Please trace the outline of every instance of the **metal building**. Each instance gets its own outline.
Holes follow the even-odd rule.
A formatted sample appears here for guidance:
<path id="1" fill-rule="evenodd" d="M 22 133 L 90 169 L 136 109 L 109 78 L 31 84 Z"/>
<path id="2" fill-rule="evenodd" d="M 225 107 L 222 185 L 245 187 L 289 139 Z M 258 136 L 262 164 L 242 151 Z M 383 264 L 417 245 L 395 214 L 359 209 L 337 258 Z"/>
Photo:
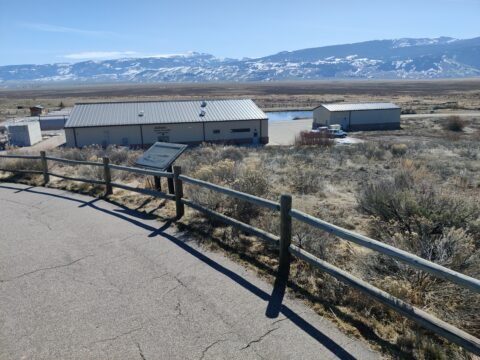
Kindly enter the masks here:
<path id="1" fill-rule="evenodd" d="M 178 101 L 120 102 L 96 103 L 81 103 L 75 105 L 65 126 L 66 140 L 67 147 L 81 147 L 94 144 L 105 146 L 114 145 L 141 147 L 149 146 L 158 141 L 191 144 L 198 144 L 204 142 L 215 142 L 240 144 L 255 143 L 268 144 L 268 119 L 264 112 L 250 99 L 238 100 Z"/>
<path id="2" fill-rule="evenodd" d="M 23 147 L 26 146 L 30 146 L 42 141 L 42 136 L 39 121 L 29 121 L 27 122 L 20 122 L 9 124 L 7 125 L 9 140 L 10 145 Z"/>
<path id="3" fill-rule="evenodd" d="M 400 118 L 401 108 L 393 103 L 333 103 L 331 104 L 323 104 L 314 109 L 313 114 L 313 124 L 314 128 L 321 126 L 328 126 L 334 124 L 340 124 L 343 130 L 348 131 L 375 130 L 400 129 Z"/>

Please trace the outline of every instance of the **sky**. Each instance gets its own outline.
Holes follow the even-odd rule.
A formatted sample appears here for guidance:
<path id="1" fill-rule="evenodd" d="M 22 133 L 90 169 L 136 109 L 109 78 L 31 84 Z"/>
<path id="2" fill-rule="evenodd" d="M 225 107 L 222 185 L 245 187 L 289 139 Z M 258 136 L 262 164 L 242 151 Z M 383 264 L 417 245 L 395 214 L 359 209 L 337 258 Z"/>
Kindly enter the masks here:
<path id="1" fill-rule="evenodd" d="M 0 65 L 58 63 L 131 57 L 156 56 L 166 54 L 180 54 L 194 51 L 208 53 L 223 58 L 261 57 L 283 51 L 380 39 L 451 36 L 457 38 L 471 38 L 480 36 L 480 0 L 404 0 L 400 1 L 308 0 L 196 0 L 8 0 L 0 0 Z"/>

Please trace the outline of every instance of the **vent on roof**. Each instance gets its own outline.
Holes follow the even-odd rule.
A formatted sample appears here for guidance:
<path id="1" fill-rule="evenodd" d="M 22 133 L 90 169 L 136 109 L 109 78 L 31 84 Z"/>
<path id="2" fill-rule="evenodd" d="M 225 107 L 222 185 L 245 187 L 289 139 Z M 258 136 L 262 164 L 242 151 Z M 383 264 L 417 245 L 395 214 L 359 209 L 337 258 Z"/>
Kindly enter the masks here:
<path id="1" fill-rule="evenodd" d="M 206 101 L 202 101 L 201 106 L 203 108 L 205 108 L 207 106 L 207 102 Z"/>
<path id="2" fill-rule="evenodd" d="M 199 115 L 200 117 L 204 117 L 206 114 L 206 112 L 202 110 Z"/>
<path id="3" fill-rule="evenodd" d="M 138 116 L 140 117 L 144 116 L 144 112 L 142 109 L 140 112 L 139 110 Z"/>

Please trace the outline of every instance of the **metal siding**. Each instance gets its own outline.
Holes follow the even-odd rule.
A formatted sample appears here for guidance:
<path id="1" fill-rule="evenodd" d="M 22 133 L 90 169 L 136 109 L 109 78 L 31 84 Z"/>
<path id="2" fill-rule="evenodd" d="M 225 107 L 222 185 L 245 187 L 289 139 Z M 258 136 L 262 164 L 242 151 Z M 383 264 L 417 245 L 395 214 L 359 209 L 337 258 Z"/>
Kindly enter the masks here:
<path id="1" fill-rule="evenodd" d="M 160 124 L 142 125 L 144 141 L 145 144 L 152 144 L 159 141 L 158 136 L 162 136 L 162 133 L 166 133 L 168 137 L 168 142 L 187 143 L 195 143 L 204 141 L 203 134 L 203 123 L 177 124 Z"/>
<path id="2" fill-rule="evenodd" d="M 400 111 L 396 109 L 391 109 L 389 110 L 383 110 L 361 111 L 352 111 L 351 116 L 351 126 L 362 124 L 375 124 L 396 123 L 400 123 Z"/>
<path id="3" fill-rule="evenodd" d="M 75 147 L 75 140 L 74 129 L 65 129 L 66 145 L 68 147 Z"/>
<path id="4" fill-rule="evenodd" d="M 237 122 L 231 121 L 227 122 L 205 123 L 206 141 L 223 141 L 227 142 L 235 140 L 240 140 L 253 139 L 254 130 L 256 129 L 259 138 L 261 129 L 260 129 L 258 120 L 253 120 L 249 121 L 241 121 Z M 241 128 L 247 128 L 251 130 L 248 132 L 238 132 L 236 133 L 232 132 L 232 129 L 238 129 Z M 220 134 L 213 134 L 213 130 L 217 129 L 220 130 Z"/>
<path id="5" fill-rule="evenodd" d="M 268 119 L 263 111 L 259 109 L 253 101 L 249 99 L 242 99 L 240 100 L 214 100 L 206 101 L 207 105 L 204 109 L 201 106 L 202 101 L 171 101 L 149 102 L 133 102 L 77 104 L 72 111 L 65 128 L 125 125 L 150 124 L 185 123 L 245 120 L 256 119 Z M 202 117 L 198 116 L 203 109 L 207 115 Z M 140 111 L 144 112 L 144 116 L 138 116 Z"/>
<path id="6" fill-rule="evenodd" d="M 42 141 L 42 136 L 40 128 L 40 125 L 38 121 L 30 121 L 28 122 L 24 122 L 14 123 L 7 126 L 8 132 L 10 136 L 10 141 L 12 145 L 19 146 L 30 146 Z"/>
<path id="7" fill-rule="evenodd" d="M 101 145 L 105 143 L 108 145 L 127 145 L 123 143 L 123 138 L 128 138 L 128 145 L 141 145 L 140 126 L 104 126 L 106 127 L 84 128 L 76 128 L 77 147 L 81 147 L 94 144 Z"/>
<path id="8" fill-rule="evenodd" d="M 268 129 L 268 120 L 261 120 L 261 136 L 265 138 L 267 138 L 269 136 Z"/>
<path id="9" fill-rule="evenodd" d="M 323 107 L 317 107 L 313 112 L 313 121 L 315 125 L 320 126 L 325 126 L 329 124 L 330 118 L 330 112 L 326 109 Z"/>

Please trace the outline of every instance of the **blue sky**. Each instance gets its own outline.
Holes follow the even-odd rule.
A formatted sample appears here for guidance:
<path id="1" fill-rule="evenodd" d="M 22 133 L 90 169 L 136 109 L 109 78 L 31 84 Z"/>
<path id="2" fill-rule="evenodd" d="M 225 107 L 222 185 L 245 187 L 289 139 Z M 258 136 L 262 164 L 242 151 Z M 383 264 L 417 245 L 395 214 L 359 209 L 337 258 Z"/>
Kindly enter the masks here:
<path id="1" fill-rule="evenodd" d="M 205 52 L 221 57 L 257 57 L 276 53 L 280 51 L 370 40 L 406 37 L 427 37 L 450 36 L 458 38 L 468 38 L 480 36 L 480 0 L 405 0 L 401 1 L 305 0 L 244 0 L 240 1 L 218 0 L 195 1 L 191 0 L 130 0 L 0 0 L 0 65 L 37 63 L 74 62 L 90 59 L 98 59 L 184 53 L 191 51 Z"/>

